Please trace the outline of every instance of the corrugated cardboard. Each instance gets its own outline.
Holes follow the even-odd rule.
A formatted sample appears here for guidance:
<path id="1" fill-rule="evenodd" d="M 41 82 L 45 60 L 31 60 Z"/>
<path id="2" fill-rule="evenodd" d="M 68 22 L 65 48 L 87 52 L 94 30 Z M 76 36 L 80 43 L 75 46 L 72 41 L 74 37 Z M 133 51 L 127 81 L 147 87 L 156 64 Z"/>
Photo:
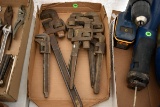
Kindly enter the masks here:
<path id="1" fill-rule="evenodd" d="M 101 72 L 100 93 L 97 95 L 94 94 L 92 89 L 90 85 L 90 79 L 89 68 L 88 55 L 86 50 L 82 49 L 79 50 L 79 54 L 78 59 L 75 77 L 75 85 L 82 100 L 84 107 L 88 107 L 96 104 L 108 99 L 109 98 L 109 94 L 111 63 L 110 40 L 108 26 L 108 19 L 105 11 L 103 6 L 101 4 L 97 3 L 75 2 L 68 2 L 66 3 L 46 4 L 41 7 L 40 11 L 38 11 L 36 20 L 35 31 L 33 37 L 31 51 L 30 58 L 29 71 L 29 75 L 28 79 L 29 83 L 28 86 L 29 94 L 29 98 L 34 102 L 40 107 L 72 107 L 73 105 L 66 87 L 60 71 L 54 55 L 52 51 L 51 54 L 50 58 L 49 85 L 49 96 L 48 98 L 44 98 L 43 91 L 43 57 L 44 56 L 39 53 L 39 46 L 34 40 L 35 35 L 44 32 L 40 19 L 38 17 L 39 13 L 44 9 L 55 9 L 58 13 L 59 17 L 63 19 L 66 24 L 66 21 L 69 17 L 72 12 L 85 12 L 94 11 L 98 13 L 99 13 L 105 26 L 106 46 L 106 54 L 103 61 L 103 67 Z M 59 45 L 66 63 L 67 65 L 69 62 L 70 55 L 71 53 L 72 45 L 70 41 L 66 37 L 62 39 L 60 39 L 57 37 Z M 73 8 L 74 3 L 78 4 L 78 8 Z"/>
<path id="2" fill-rule="evenodd" d="M 114 63 L 115 69 L 116 81 L 117 99 L 118 107 L 131 107 L 133 106 L 134 94 L 134 90 L 128 88 L 127 86 L 127 82 L 126 80 L 127 74 L 129 71 L 130 66 L 131 62 L 132 56 L 133 47 L 131 47 L 127 50 L 124 50 L 116 48 L 114 48 Z M 148 85 L 149 86 L 142 90 L 137 92 L 137 96 L 136 107 L 159 107 L 160 105 L 160 88 L 157 83 L 156 80 L 155 75 L 154 64 L 154 60 L 152 60 L 151 68 L 150 73 L 150 81 Z M 116 15 L 120 12 L 117 11 L 113 11 L 112 13 Z M 112 19 L 110 20 L 113 20 L 113 16 Z M 154 56 L 153 57 L 154 59 Z"/>
<path id="3" fill-rule="evenodd" d="M 16 55 L 17 56 L 17 60 L 14 68 L 12 73 L 9 74 L 8 77 L 7 81 L 4 87 L 2 88 L 0 88 L 0 101 L 16 101 L 18 96 L 19 91 L 19 87 L 21 78 L 22 69 L 25 55 L 28 39 L 30 28 L 31 23 L 32 19 L 33 10 L 34 10 L 33 6 L 33 2 L 32 0 L 28 1 L 26 0 L 26 2 L 22 2 L 22 4 L 26 5 L 26 12 L 25 21 L 23 25 L 19 28 L 16 34 L 16 36 L 12 43 L 10 50 L 6 50 L 6 52 L 4 53 Z M 14 24 L 17 20 L 18 12 L 19 7 L 21 6 L 16 4 L 21 4 L 21 0 L 17 0 L 13 2 L 9 2 L 9 0 L 1 0 L 0 0 L 0 4 L 2 7 L 2 11 L 0 13 L 0 17 L 1 17 L 3 21 L 3 19 L 4 12 L 7 6 L 10 5 L 13 7 L 13 11 L 14 11 L 13 15 L 12 26 L 12 28 Z M 8 80 L 10 80 L 9 84 L 8 81 Z M 8 1 L 8 5 L 7 2 L 7 1 Z"/>

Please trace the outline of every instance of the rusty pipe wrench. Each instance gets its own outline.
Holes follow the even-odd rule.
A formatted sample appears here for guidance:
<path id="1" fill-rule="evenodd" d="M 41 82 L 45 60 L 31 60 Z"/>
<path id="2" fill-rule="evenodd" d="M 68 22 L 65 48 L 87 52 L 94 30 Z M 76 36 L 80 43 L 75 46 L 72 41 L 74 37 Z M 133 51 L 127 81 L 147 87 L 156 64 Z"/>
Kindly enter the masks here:
<path id="1" fill-rule="evenodd" d="M 98 94 L 100 90 L 100 73 L 102 69 L 103 55 L 104 57 L 105 49 L 105 37 L 106 36 L 102 35 L 102 33 L 98 33 L 92 37 L 95 39 L 97 39 L 97 43 L 96 41 L 95 46 L 94 53 L 96 57 L 96 66 L 95 67 L 96 71 L 94 81 L 94 85 L 93 89 L 95 94 Z"/>
<path id="2" fill-rule="evenodd" d="M 104 26 L 99 16 L 96 12 L 88 12 L 84 14 L 84 17 L 87 17 L 94 20 L 91 22 L 91 27 L 94 33 L 100 33 L 101 31 L 101 34 L 104 30 Z"/>
<path id="3" fill-rule="evenodd" d="M 44 97 L 47 98 L 48 98 L 49 94 L 49 89 L 48 86 L 49 88 L 48 82 L 49 82 L 48 78 L 49 70 L 49 63 L 50 49 L 50 39 L 49 35 L 48 35 L 45 33 L 41 34 L 35 36 L 35 41 L 40 44 L 40 53 L 43 54 L 43 89 Z"/>
<path id="4" fill-rule="evenodd" d="M 97 49 L 96 42 L 97 44 L 97 40 L 94 39 L 99 36 L 95 36 L 94 36 L 92 41 L 91 39 L 90 46 L 91 44 L 89 51 L 88 50 L 89 58 L 90 74 L 91 85 L 94 90 L 94 93 L 97 93 L 95 94 L 99 93 L 99 84 L 98 82 L 100 78 L 98 75 L 100 74 L 99 72 L 101 69 L 101 65 L 99 66 L 97 65 L 101 63 L 100 59 L 102 60 L 103 60 L 103 56 L 102 59 L 101 59 L 101 55 L 98 54 L 98 55 L 94 52 L 95 50 L 95 46 Z M 94 20 L 93 21 L 92 23 L 91 21 L 91 27 L 93 31 L 94 34 L 99 35 L 100 35 L 100 38 L 103 39 L 105 39 L 103 38 L 105 37 L 100 34 L 103 33 L 104 29 L 104 26 L 99 16 L 96 12 L 88 12 L 84 14 L 84 16 L 89 18 Z M 103 47 L 102 43 L 100 46 L 102 45 Z"/>
<path id="5" fill-rule="evenodd" d="M 83 44 L 83 48 L 88 49 L 90 48 L 90 42 L 88 42 L 92 39 L 93 33 L 91 27 L 91 23 L 93 20 L 94 19 L 90 19 L 86 17 L 83 17 L 83 14 L 79 13 L 72 13 L 70 16 L 70 18 L 68 20 L 67 26 L 69 29 L 68 37 L 73 43 L 71 55 L 69 66 L 70 74 L 71 72 L 70 88 L 72 89 L 73 87 L 75 75 L 76 68 L 78 55 L 78 51 L 81 44 Z M 82 29 L 81 27 L 82 25 Z"/>
<path id="6" fill-rule="evenodd" d="M 46 33 L 52 33 L 53 32 L 59 36 L 60 37 L 64 37 L 64 31 L 60 29 L 65 29 L 65 25 L 62 19 L 59 18 L 58 15 L 56 11 L 52 9 L 48 9 L 46 10 L 42 10 L 42 12 L 40 12 L 44 14 L 41 14 L 40 13 L 40 18 L 41 20 L 50 18 L 52 21 L 49 23 L 56 29 L 48 30 L 46 31 L 50 31 Z M 46 23 L 48 22 L 44 22 L 44 24 Z M 57 30 L 59 31 L 54 31 Z"/>
<path id="7" fill-rule="evenodd" d="M 75 75 L 76 69 L 77 60 L 78 56 L 78 52 L 81 44 L 82 44 L 83 41 L 84 45 L 83 43 L 83 48 L 88 49 L 90 46 L 90 44 L 88 44 L 88 40 L 89 42 L 92 38 L 92 30 L 89 28 L 82 28 L 80 29 L 74 29 L 74 36 L 71 40 L 73 43 L 72 47 L 71 58 L 69 66 L 70 72 L 71 73 L 70 86 L 71 90 L 73 88 Z"/>
<path id="8" fill-rule="evenodd" d="M 15 35 L 17 31 L 20 27 L 20 26 L 24 24 L 25 17 L 26 13 L 25 6 L 23 5 L 21 5 L 18 11 L 18 17 L 16 23 L 14 24 L 13 31 L 13 40 L 15 37 Z"/>
<path id="9" fill-rule="evenodd" d="M 50 35 L 51 46 L 56 58 L 58 64 L 63 78 L 66 85 L 68 91 L 70 95 L 72 101 L 75 107 L 82 107 L 83 105 L 81 100 L 79 96 L 75 86 L 73 87 L 75 88 L 71 89 L 69 87 L 70 75 L 67 67 L 63 57 L 61 51 L 59 47 L 58 42 L 55 36 L 56 33 L 57 35 L 60 34 L 56 32 L 60 32 L 63 31 L 63 33 L 65 29 L 65 25 L 63 25 L 64 22 L 59 22 L 63 24 L 57 28 L 55 27 L 56 25 L 57 26 L 55 22 L 56 22 L 58 21 L 54 21 L 54 17 L 53 19 L 50 20 L 50 19 L 47 20 L 42 22 L 42 24 L 44 28 L 46 33 Z M 48 16 L 48 17 L 46 16 L 40 19 L 42 19 L 53 18 L 49 16 L 53 16 L 58 13 L 54 13 L 57 12 L 53 10 L 50 14 L 49 12 L 48 14 L 46 9 L 46 11 L 42 11 L 40 16 L 43 16 L 43 14 L 47 14 Z M 59 21 L 62 21 L 60 18 Z M 59 16 L 54 16 L 57 17 Z M 50 10 L 48 11 L 50 12 Z M 54 27 L 53 25 L 55 25 Z M 51 14 L 53 15 L 50 15 Z"/>

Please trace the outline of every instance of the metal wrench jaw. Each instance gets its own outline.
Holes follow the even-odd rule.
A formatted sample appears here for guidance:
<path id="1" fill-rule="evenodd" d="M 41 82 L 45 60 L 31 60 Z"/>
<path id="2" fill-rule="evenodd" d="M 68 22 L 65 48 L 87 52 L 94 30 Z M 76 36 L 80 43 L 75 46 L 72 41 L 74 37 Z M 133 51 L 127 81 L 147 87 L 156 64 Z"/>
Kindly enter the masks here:
<path id="1" fill-rule="evenodd" d="M 19 9 L 18 14 L 18 18 L 13 28 L 13 38 L 15 38 L 15 35 L 20 26 L 24 24 L 24 22 L 26 11 L 24 6 L 22 4 L 21 7 Z"/>
<path id="2" fill-rule="evenodd" d="M 98 39 L 99 42 L 105 42 L 105 36 L 100 33 L 96 34 L 98 35 L 94 35 L 94 37 L 92 37 Z"/>
<path id="3" fill-rule="evenodd" d="M 105 36 L 100 33 L 96 34 L 98 35 L 94 35 L 94 38 L 99 40 L 97 42 L 96 44 L 95 42 L 95 46 L 96 50 L 93 52 L 96 54 L 104 54 L 105 52 Z"/>
<path id="4" fill-rule="evenodd" d="M 9 25 L 6 25 L 2 28 L 4 36 L 8 35 L 12 32 L 11 27 L 11 25 L 7 26 Z"/>
<path id="5" fill-rule="evenodd" d="M 86 17 L 94 19 L 92 18 L 94 17 L 99 17 L 99 15 L 95 12 L 88 12 L 83 15 Z"/>
<path id="6" fill-rule="evenodd" d="M 52 19 L 55 17 L 59 18 L 56 16 L 58 16 L 55 10 L 51 9 L 46 9 L 48 10 L 42 10 L 41 15 L 40 13 L 40 18 L 41 20 L 49 18 L 53 18 Z"/>
<path id="7" fill-rule="evenodd" d="M 5 11 L 4 16 L 4 25 L 12 25 L 13 11 L 12 7 L 10 6 L 8 6 Z"/>
<path id="8" fill-rule="evenodd" d="M 25 7 L 26 6 L 22 5 L 21 6 L 19 9 L 18 13 L 18 17 L 24 18 L 24 17 L 26 13 Z"/>
<path id="9" fill-rule="evenodd" d="M 45 33 L 50 34 L 57 34 L 60 38 L 65 36 L 64 32 L 66 29 L 64 21 L 61 19 L 55 20 L 50 19 L 43 21 L 42 24 L 45 30 Z"/>
<path id="10" fill-rule="evenodd" d="M 35 37 L 35 41 L 40 44 L 40 53 L 44 53 L 49 54 L 50 52 L 50 39 L 49 35 L 45 34 L 45 33 L 41 34 L 40 34 L 36 36 Z"/>

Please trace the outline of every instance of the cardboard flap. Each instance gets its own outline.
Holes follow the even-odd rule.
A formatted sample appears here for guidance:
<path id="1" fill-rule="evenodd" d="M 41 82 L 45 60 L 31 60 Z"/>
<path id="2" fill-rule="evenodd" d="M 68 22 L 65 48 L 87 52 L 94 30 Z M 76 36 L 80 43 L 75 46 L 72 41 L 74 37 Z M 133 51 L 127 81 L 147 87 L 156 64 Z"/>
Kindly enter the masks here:
<path id="1" fill-rule="evenodd" d="M 64 13 L 69 12 L 82 12 L 83 10 L 86 11 L 90 11 L 99 12 L 102 6 L 100 3 L 96 3 L 84 2 L 66 2 L 62 3 L 58 3 L 48 4 L 43 4 L 42 6 L 42 10 L 50 8 L 50 9 L 53 8 L 54 9 L 58 12 Z M 76 3 L 77 7 L 72 6 L 75 5 Z"/>
<path id="2" fill-rule="evenodd" d="M 0 5 L 3 6 L 8 6 L 9 5 L 14 6 L 18 6 L 18 8 L 21 4 L 22 5 L 28 6 L 28 2 L 29 4 L 30 0 L 0 0 Z"/>

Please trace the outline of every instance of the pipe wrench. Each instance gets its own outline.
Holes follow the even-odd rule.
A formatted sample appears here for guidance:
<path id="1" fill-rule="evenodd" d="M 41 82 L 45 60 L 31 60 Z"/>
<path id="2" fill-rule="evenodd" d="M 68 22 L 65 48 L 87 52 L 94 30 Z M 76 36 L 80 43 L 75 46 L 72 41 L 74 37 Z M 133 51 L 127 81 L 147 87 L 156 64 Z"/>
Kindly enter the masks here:
<path id="1" fill-rule="evenodd" d="M 40 15 L 40 18 L 43 19 L 47 19 L 47 20 L 43 21 L 42 24 L 45 30 L 45 34 L 46 32 L 49 36 L 50 34 L 50 40 L 52 51 L 53 51 L 55 56 L 61 73 L 63 78 L 68 91 L 70 95 L 72 101 L 74 105 L 74 107 L 82 107 L 83 105 L 78 93 L 74 84 L 73 89 L 71 89 L 69 88 L 70 76 L 69 72 L 63 57 L 61 51 L 59 47 L 58 42 L 56 38 L 56 35 L 60 36 L 58 37 L 62 37 L 64 36 L 65 26 L 63 20 L 60 19 L 57 14 L 56 11 L 52 10 L 53 9 L 49 9 L 47 10 L 43 10 Z M 52 19 L 48 19 L 46 18 L 50 18 Z"/>
<path id="2" fill-rule="evenodd" d="M 78 55 L 79 49 L 82 43 L 84 49 L 89 49 L 90 47 L 90 42 L 92 38 L 93 34 L 93 32 L 91 28 L 91 22 L 94 20 L 86 17 L 83 17 L 83 14 L 79 13 L 73 13 L 69 16 L 71 17 L 68 20 L 67 27 L 69 28 L 68 39 L 72 39 L 71 40 L 73 44 L 72 49 L 71 56 L 69 64 L 69 69 L 71 74 L 70 85 L 70 89 L 72 89 L 73 88 L 75 75 L 77 62 Z"/>
<path id="3" fill-rule="evenodd" d="M 35 41 L 40 44 L 40 53 L 44 55 L 43 58 L 43 90 L 45 98 L 47 98 L 49 94 L 48 85 L 49 87 L 48 82 L 49 81 L 48 78 L 49 66 L 49 62 L 50 48 L 50 39 L 49 35 L 48 35 L 45 33 L 41 34 L 35 36 Z"/>
<path id="4" fill-rule="evenodd" d="M 102 64 L 103 58 L 105 51 L 105 36 L 100 33 L 98 33 L 92 37 L 98 41 L 95 43 L 95 47 L 94 52 L 96 63 L 95 62 L 96 66 L 94 66 L 96 71 L 95 73 L 94 80 L 94 85 L 93 89 L 95 94 L 98 94 L 100 90 L 100 73 L 102 69 Z"/>
<path id="5" fill-rule="evenodd" d="M 24 5 L 21 5 L 18 11 L 18 18 L 13 28 L 13 40 L 15 37 L 15 35 L 17 31 L 20 27 L 20 26 L 24 24 L 24 23 L 26 12 Z"/>

